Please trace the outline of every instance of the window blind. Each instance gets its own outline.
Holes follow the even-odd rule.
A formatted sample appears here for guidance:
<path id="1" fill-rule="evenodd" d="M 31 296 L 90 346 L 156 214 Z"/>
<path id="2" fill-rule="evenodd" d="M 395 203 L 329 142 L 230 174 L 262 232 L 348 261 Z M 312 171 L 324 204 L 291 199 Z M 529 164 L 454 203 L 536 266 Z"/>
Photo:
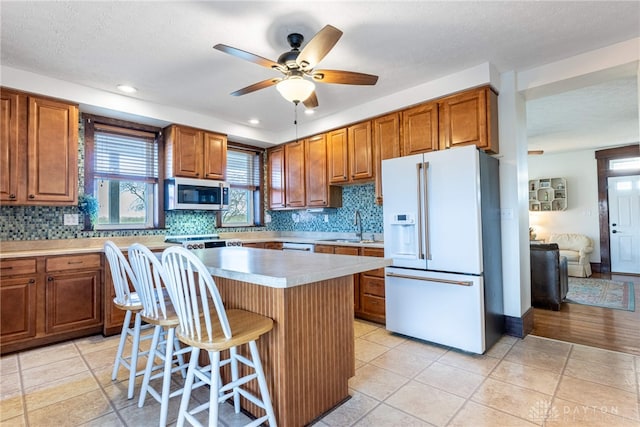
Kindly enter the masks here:
<path id="1" fill-rule="evenodd" d="M 228 149 L 227 154 L 227 174 L 226 181 L 233 187 L 239 187 L 254 190 L 260 188 L 260 164 L 258 155 L 254 152 L 237 150 L 233 149 Z"/>
<path id="2" fill-rule="evenodd" d="M 136 131 L 105 125 L 96 124 L 94 133 L 95 153 L 95 162 L 94 173 L 96 177 L 107 179 L 127 179 L 142 180 L 148 182 L 158 182 L 158 150 L 155 135 L 147 132 Z"/>

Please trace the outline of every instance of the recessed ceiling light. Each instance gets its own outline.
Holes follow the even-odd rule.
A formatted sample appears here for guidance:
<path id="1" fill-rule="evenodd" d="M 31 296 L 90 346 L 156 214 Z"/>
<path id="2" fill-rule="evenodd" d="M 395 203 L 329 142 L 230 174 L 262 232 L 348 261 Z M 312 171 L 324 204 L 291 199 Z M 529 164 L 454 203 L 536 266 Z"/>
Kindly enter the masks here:
<path id="1" fill-rule="evenodd" d="M 133 93 L 137 92 L 137 89 L 134 87 L 127 85 L 122 84 L 117 86 L 117 89 L 123 92 L 128 93 Z"/>
<path id="2" fill-rule="evenodd" d="M 316 112 L 315 111 L 314 109 L 305 109 L 305 111 L 304 111 L 306 115 L 312 115 Z"/>
<path id="3" fill-rule="evenodd" d="M 260 121 L 261 120 L 257 119 L 254 118 L 249 120 L 249 123 L 253 125 L 256 125 L 260 123 Z"/>

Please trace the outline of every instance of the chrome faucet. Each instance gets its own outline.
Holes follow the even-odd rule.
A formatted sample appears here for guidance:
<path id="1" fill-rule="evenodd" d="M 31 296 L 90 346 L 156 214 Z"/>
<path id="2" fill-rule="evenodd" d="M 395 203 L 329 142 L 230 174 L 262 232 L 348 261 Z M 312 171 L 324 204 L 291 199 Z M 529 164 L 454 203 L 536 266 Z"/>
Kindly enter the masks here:
<path id="1" fill-rule="evenodd" d="M 354 220 L 354 225 L 359 225 L 357 234 L 356 232 L 356 237 L 358 240 L 362 240 L 363 233 L 362 224 L 362 219 L 359 210 L 355 209 Z"/>

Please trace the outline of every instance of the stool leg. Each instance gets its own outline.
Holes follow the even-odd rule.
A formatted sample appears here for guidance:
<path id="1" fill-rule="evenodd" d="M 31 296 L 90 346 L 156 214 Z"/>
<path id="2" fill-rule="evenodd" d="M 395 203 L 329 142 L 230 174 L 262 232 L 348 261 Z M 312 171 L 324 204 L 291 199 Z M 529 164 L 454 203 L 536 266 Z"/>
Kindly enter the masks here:
<path id="1" fill-rule="evenodd" d="M 183 427 L 185 420 L 185 416 L 188 411 L 188 406 L 193 385 L 194 381 L 195 371 L 198 366 L 198 360 L 200 349 L 194 347 L 190 355 L 190 359 L 182 397 L 179 412 L 177 423 L 177 427 Z"/>
<path id="2" fill-rule="evenodd" d="M 249 342 L 252 359 L 256 373 L 262 401 L 264 404 L 270 427 L 276 427 L 276 419 L 269 393 L 264 372 L 255 339 Z"/>
<path id="3" fill-rule="evenodd" d="M 163 378 L 161 398 L 160 421 L 160 426 L 163 427 L 166 425 L 171 381 L 171 374 L 173 363 L 173 343 L 175 335 L 175 331 L 174 328 L 169 328 L 166 335 L 166 343 Z"/>
<path id="4" fill-rule="evenodd" d="M 146 396 L 149 383 L 155 360 L 155 355 L 158 344 L 159 338 L 162 328 L 161 326 L 155 326 L 154 332 L 150 349 L 148 355 L 148 360 L 146 366 L 140 393 L 138 404 L 139 408 L 143 407 Z"/>
<path id="5" fill-rule="evenodd" d="M 128 395 L 128 399 L 132 399 L 134 395 L 135 378 L 137 371 L 137 362 L 139 350 L 139 345 L 141 324 L 142 320 L 140 312 L 137 312 L 135 316 L 134 328 L 133 333 L 133 342 L 131 351 L 130 372 L 129 376 Z"/>
<path id="6" fill-rule="evenodd" d="M 211 374 L 210 395 L 209 418 L 209 427 L 217 427 L 219 414 L 218 408 L 219 406 L 219 398 L 218 400 L 220 384 L 219 376 L 220 366 L 220 352 L 209 352 L 209 357 L 211 361 Z"/>
<path id="7" fill-rule="evenodd" d="M 127 339 L 129 326 L 130 324 L 132 312 L 127 309 L 124 320 L 117 352 L 112 373 L 112 380 L 116 380 L 124 349 L 125 344 Z"/>
<path id="8" fill-rule="evenodd" d="M 230 352 L 231 366 L 232 382 L 237 382 L 239 374 L 238 373 L 237 347 L 233 347 L 229 350 Z M 233 392 L 234 408 L 236 414 L 240 413 L 240 395 L 238 391 L 238 387 L 234 387 L 232 391 Z"/>

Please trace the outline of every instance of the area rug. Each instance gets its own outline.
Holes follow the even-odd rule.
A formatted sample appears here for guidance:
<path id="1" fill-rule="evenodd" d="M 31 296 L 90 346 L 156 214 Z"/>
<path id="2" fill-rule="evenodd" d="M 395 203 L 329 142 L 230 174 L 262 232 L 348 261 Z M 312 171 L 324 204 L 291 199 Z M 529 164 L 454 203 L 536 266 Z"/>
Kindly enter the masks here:
<path id="1" fill-rule="evenodd" d="M 634 298 L 634 285 L 630 282 L 625 282 L 601 279 L 589 278 L 581 278 L 569 277 L 568 287 L 569 287 L 565 302 L 630 311 L 635 311 Z"/>

